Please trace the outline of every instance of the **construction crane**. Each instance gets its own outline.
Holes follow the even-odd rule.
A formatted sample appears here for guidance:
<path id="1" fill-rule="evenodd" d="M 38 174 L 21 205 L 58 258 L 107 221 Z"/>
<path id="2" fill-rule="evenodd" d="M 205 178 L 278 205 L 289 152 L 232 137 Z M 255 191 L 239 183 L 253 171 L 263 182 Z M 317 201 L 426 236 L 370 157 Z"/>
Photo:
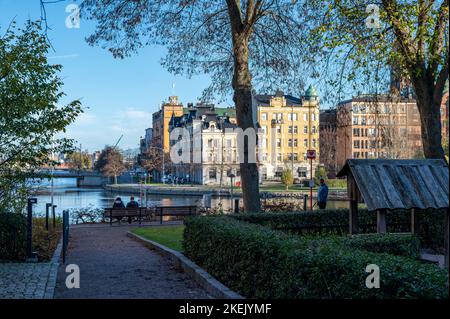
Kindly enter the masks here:
<path id="1" fill-rule="evenodd" d="M 117 149 L 116 148 L 122 139 L 123 137 L 123 133 L 116 143 L 113 148 L 113 149 Z"/>

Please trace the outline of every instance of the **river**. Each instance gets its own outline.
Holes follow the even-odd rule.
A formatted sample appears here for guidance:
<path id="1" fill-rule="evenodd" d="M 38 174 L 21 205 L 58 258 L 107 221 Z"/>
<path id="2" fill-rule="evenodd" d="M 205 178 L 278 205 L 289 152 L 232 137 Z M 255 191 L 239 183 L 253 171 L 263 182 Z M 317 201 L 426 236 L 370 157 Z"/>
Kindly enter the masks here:
<path id="1" fill-rule="evenodd" d="M 77 188 L 75 179 L 66 178 L 64 179 L 54 179 L 54 190 L 53 203 L 57 206 L 56 210 L 58 215 L 64 210 L 68 209 L 81 208 L 91 206 L 94 208 L 104 208 L 111 207 L 114 200 L 119 195 L 126 204 L 129 200 L 130 194 L 107 191 L 101 188 Z M 201 196 L 187 195 L 147 195 L 147 197 L 140 198 L 140 193 L 133 194 L 137 200 L 148 207 L 160 204 L 168 205 L 172 204 L 177 205 L 194 205 L 203 198 Z M 36 197 L 38 201 L 33 210 L 39 214 L 45 213 L 46 203 L 51 203 L 51 189 L 49 180 L 43 180 L 39 186 L 39 190 L 34 197 Z M 221 198 L 212 196 L 212 206 L 215 207 L 222 201 L 223 210 L 228 210 L 230 206 L 230 198 Z M 349 203 L 342 201 L 328 201 L 328 208 L 347 208 Z"/>

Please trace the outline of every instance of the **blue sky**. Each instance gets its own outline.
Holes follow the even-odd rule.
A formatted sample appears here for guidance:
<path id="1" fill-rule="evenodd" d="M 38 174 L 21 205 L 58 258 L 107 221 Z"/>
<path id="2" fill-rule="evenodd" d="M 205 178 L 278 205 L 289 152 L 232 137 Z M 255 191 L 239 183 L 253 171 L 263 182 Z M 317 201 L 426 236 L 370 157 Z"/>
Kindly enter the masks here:
<path id="1" fill-rule="evenodd" d="M 144 135 L 144 129 L 151 126 L 151 114 L 157 110 L 162 100 L 167 100 L 168 96 L 173 94 L 178 95 L 183 103 L 196 102 L 202 91 L 209 82 L 209 76 L 200 76 L 190 79 L 173 76 L 162 68 L 159 62 L 164 53 L 164 47 L 149 47 L 140 51 L 138 55 L 122 60 L 113 59 L 107 50 L 87 45 L 85 39 L 93 30 L 92 22 L 81 20 L 79 29 L 68 29 L 65 24 L 66 18 L 69 14 L 65 12 L 66 6 L 73 1 L 65 1 L 61 3 L 47 5 L 48 22 L 52 29 L 48 34 L 55 51 L 48 54 L 51 63 L 63 64 L 61 75 L 65 84 L 63 89 L 67 96 L 61 103 L 80 98 L 86 111 L 73 125 L 68 128 L 67 136 L 75 139 L 90 151 L 101 149 L 107 144 L 114 144 L 123 133 L 124 137 L 119 145 L 122 149 L 139 147 L 139 136 Z M 28 19 L 39 19 L 40 14 L 39 0 L 0 0 L 0 33 L 4 32 L 5 27 L 14 19 L 21 25 Z"/>

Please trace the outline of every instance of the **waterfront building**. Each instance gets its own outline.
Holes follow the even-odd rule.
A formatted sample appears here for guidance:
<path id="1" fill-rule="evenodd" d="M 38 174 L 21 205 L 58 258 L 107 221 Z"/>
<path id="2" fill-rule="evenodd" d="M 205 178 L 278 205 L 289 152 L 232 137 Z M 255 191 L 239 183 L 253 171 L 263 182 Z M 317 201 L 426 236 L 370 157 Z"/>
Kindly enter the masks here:
<path id="1" fill-rule="evenodd" d="M 217 108 L 211 104 L 204 104 L 200 103 L 195 106 L 189 104 L 187 110 L 182 116 L 174 116 L 170 122 L 170 131 L 176 128 L 184 129 L 188 136 L 185 146 L 189 151 L 191 155 L 188 163 L 173 163 L 173 175 L 183 179 L 187 182 L 191 183 L 207 185 L 231 185 L 230 173 L 236 176 L 233 180 L 234 185 L 239 185 L 240 181 L 240 175 L 237 148 L 237 134 L 235 130 L 237 128 L 234 110 L 229 108 Z M 176 142 L 183 146 L 183 141 L 177 140 L 173 140 L 170 145 L 174 146 Z"/>
<path id="2" fill-rule="evenodd" d="M 292 170 L 294 178 L 301 180 L 309 179 L 311 170 L 310 163 L 307 157 L 307 150 L 316 150 L 316 158 L 313 162 L 312 173 L 314 174 L 320 158 L 319 135 L 319 99 L 316 91 L 314 87 L 310 86 L 303 97 L 299 98 L 289 95 L 285 95 L 282 91 L 278 91 L 273 95 L 254 95 L 254 101 L 257 111 L 257 120 L 261 129 L 262 133 L 261 153 L 259 157 L 260 161 L 260 173 L 262 180 L 279 179 L 284 169 L 288 168 Z"/>
<path id="3" fill-rule="evenodd" d="M 176 116 L 183 116 L 183 104 L 179 102 L 178 96 L 170 96 L 168 102 L 163 102 L 161 107 L 159 111 L 153 113 L 152 118 L 152 122 L 153 146 L 161 148 L 167 153 L 170 151 L 169 134 L 169 123 L 173 115 Z"/>

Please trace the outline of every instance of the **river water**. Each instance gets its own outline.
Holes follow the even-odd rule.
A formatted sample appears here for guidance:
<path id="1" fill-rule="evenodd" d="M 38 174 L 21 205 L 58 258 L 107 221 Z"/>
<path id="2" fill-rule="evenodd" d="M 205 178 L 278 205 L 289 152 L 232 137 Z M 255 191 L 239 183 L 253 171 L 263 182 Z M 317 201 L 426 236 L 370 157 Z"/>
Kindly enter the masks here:
<path id="1" fill-rule="evenodd" d="M 54 179 L 53 203 L 57 206 L 56 211 L 59 216 L 62 211 L 67 209 L 82 208 L 90 206 L 94 208 L 105 208 L 112 207 L 114 200 L 117 196 L 121 197 L 125 204 L 129 201 L 130 194 L 117 192 L 107 191 L 101 188 L 76 188 L 76 179 Z M 140 193 L 133 194 L 140 204 L 148 207 L 160 204 L 169 205 L 195 205 L 199 200 L 203 200 L 201 196 L 185 195 L 154 195 L 148 194 L 146 198 L 140 198 Z M 51 203 L 51 189 L 49 180 L 43 180 L 39 186 L 39 190 L 35 196 L 38 200 L 37 204 L 34 206 L 33 211 L 38 214 L 45 213 L 46 203 Z M 213 196 L 211 203 L 213 207 L 217 206 L 221 201 L 224 210 L 230 209 L 230 199 L 226 197 L 221 199 Z M 347 208 L 349 203 L 341 201 L 328 201 L 328 208 Z"/>

